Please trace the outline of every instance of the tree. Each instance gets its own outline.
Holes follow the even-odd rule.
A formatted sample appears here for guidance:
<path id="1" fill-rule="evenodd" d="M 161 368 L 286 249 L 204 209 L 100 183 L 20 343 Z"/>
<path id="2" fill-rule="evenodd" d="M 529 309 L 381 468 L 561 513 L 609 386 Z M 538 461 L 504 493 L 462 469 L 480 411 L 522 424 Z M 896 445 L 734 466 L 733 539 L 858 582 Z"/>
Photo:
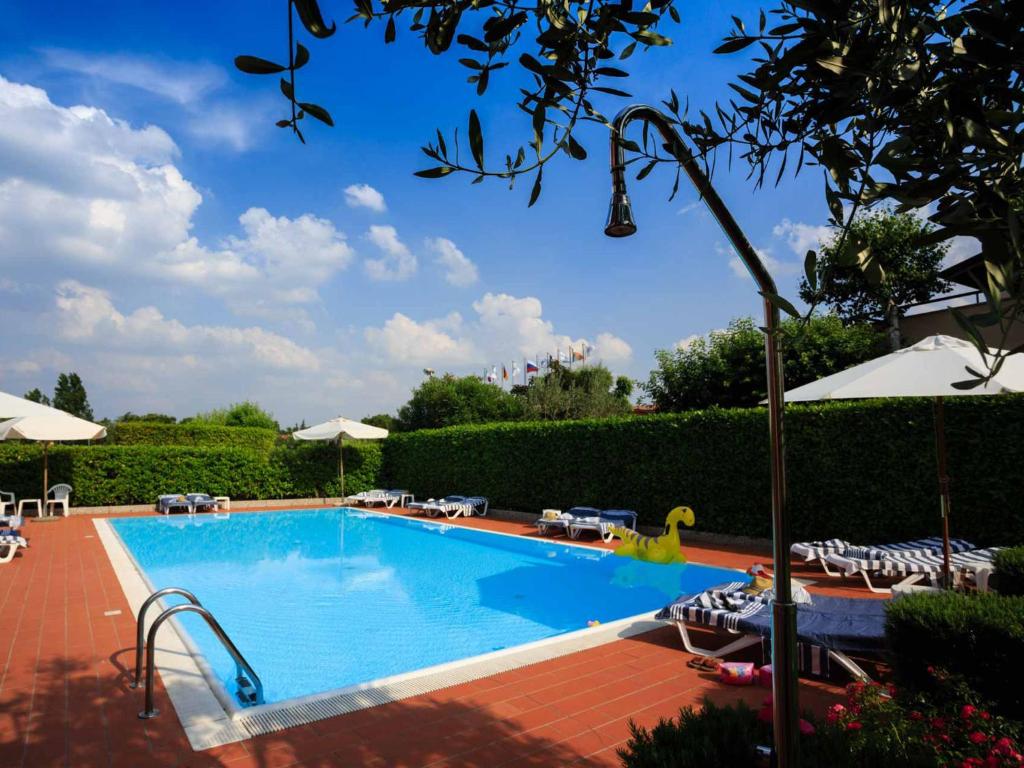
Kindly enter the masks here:
<path id="1" fill-rule="evenodd" d="M 34 402 L 49 406 L 51 403 L 50 398 L 43 394 L 39 388 L 34 388 L 24 394 L 24 399 Z"/>
<path id="2" fill-rule="evenodd" d="M 585 366 L 574 369 L 567 368 L 553 361 L 547 374 L 533 378 L 528 385 L 517 387 L 513 392 L 523 400 L 525 418 L 548 420 L 558 420 L 603 417 L 626 414 L 630 412 L 629 396 L 632 391 L 632 382 L 626 377 L 620 377 L 614 381 L 611 373 L 605 366 Z"/>
<path id="3" fill-rule="evenodd" d="M 396 426 L 402 431 L 466 424 L 519 420 L 522 413 L 522 401 L 497 386 L 486 383 L 473 376 L 459 377 L 447 373 L 442 376 L 427 377 L 414 391 L 409 401 L 399 409 Z"/>
<path id="4" fill-rule="evenodd" d="M 929 207 L 936 229 L 926 239 L 936 243 L 961 234 L 978 238 L 990 273 L 985 292 L 992 312 L 968 317 L 953 311 L 972 339 L 983 350 L 980 327 L 999 326 L 1005 340 L 1024 303 L 1024 257 L 1020 233 L 1024 228 L 1024 78 L 1020 77 L 1019 52 L 1024 49 L 1024 4 L 979 0 L 951 4 L 934 0 L 857 0 L 830 2 L 784 1 L 759 14 L 755 32 L 749 34 L 741 18 L 716 53 L 731 54 L 757 44 L 753 67 L 730 85 L 736 96 L 691 120 L 676 93 L 663 103 L 711 170 L 720 147 L 747 164 L 756 184 L 813 166 L 825 168 L 825 192 L 833 225 L 842 233 L 835 247 L 846 265 L 860 267 L 875 284 L 886 277 L 869 244 L 847 231 L 862 208 L 893 201 L 899 213 Z M 533 81 L 517 105 L 530 116 L 534 135 L 529 147 L 497 154 L 505 159 L 497 169 L 485 168 L 484 139 L 478 115 L 471 110 L 466 131 L 470 152 L 459 154 L 440 132 L 423 150 L 437 165 L 418 174 L 439 179 L 457 171 L 515 181 L 520 174 L 535 173 L 530 205 L 538 198 L 544 164 L 561 152 L 580 160 L 588 155 L 575 134 L 583 122 L 608 123 L 593 104 L 599 96 L 623 96 L 626 92 L 597 83 L 629 75 L 610 59 L 626 60 L 637 47 L 669 45 L 670 39 L 653 29 L 667 16 L 679 22 L 672 0 L 654 0 L 641 10 L 614 0 L 571 0 L 559 5 L 540 0 L 526 6 L 516 1 L 400 0 L 375 6 L 373 0 L 357 0 L 354 21 L 386 20 L 384 41 L 395 40 L 399 15 L 411 13 L 410 30 L 419 33 L 432 54 L 446 53 L 454 42 L 473 55 L 461 59 L 480 94 L 486 90 L 491 74 L 507 64 L 504 59 L 525 47 L 518 60 Z M 284 73 L 280 89 L 291 104 L 291 119 L 278 122 L 296 131 L 304 112 L 332 124 L 324 109 L 297 100 L 294 72 L 309 61 L 309 50 L 294 43 L 289 22 L 289 66 L 242 56 L 236 66 L 253 74 Z M 641 178 L 662 162 L 671 165 L 678 188 L 681 159 L 644 131 L 642 145 L 624 138 L 631 162 L 644 161 Z M 336 31 L 323 21 L 316 0 L 286 0 L 310 34 L 323 39 Z M 811 250 L 805 263 L 813 289 L 817 255 Z M 771 297 L 785 312 L 798 314 L 788 301 Z M 1002 363 L 999 355 L 989 363 L 992 374 Z M 476 34 L 459 33 L 460 24 Z"/>
<path id="5" fill-rule="evenodd" d="M 361 419 L 362 423 L 386 429 L 393 432 L 396 428 L 396 421 L 395 417 L 389 414 L 382 413 L 369 416 Z"/>
<path id="6" fill-rule="evenodd" d="M 174 424 L 177 420 L 176 417 L 170 415 L 158 413 L 136 414 L 129 411 L 116 418 L 116 422 L 144 422 Z"/>
<path id="7" fill-rule="evenodd" d="M 683 348 L 655 352 L 658 365 L 642 387 L 660 411 L 677 411 L 713 407 L 743 407 L 756 405 L 767 396 L 765 374 L 765 350 L 763 334 L 751 318 L 743 318 L 731 322 L 726 330 L 713 332 L 706 338 L 700 338 Z M 791 319 L 784 320 L 781 325 L 784 371 L 787 387 L 796 387 L 885 353 L 885 335 L 868 324 L 845 325 L 836 315 L 813 316 L 807 324 Z"/>
<path id="8" fill-rule="evenodd" d="M 271 414 L 260 407 L 257 403 L 250 401 L 244 401 L 219 409 L 214 409 L 205 413 L 201 413 L 190 419 L 183 419 L 182 422 L 195 421 L 223 426 L 240 427 L 255 427 L 279 431 L 278 423 Z"/>
<path id="9" fill-rule="evenodd" d="M 898 320 L 902 316 L 904 305 L 926 301 L 932 296 L 947 291 L 950 284 L 939 276 L 940 267 L 948 247 L 945 243 L 919 244 L 935 228 L 912 213 L 897 214 L 883 210 L 861 216 L 851 223 L 848 235 L 868 244 L 887 278 L 879 284 L 869 281 L 862 270 L 846 264 L 839 249 L 842 235 L 838 233 L 822 245 L 816 266 L 816 285 L 813 290 L 807 276 L 802 279 L 799 290 L 801 299 L 810 305 L 827 304 L 845 322 L 885 320 L 889 324 L 894 348 L 899 348 Z"/>
<path id="10" fill-rule="evenodd" d="M 66 373 L 60 373 L 55 387 L 52 405 L 56 408 L 83 419 L 92 421 L 94 417 L 83 382 L 77 372 Z"/>

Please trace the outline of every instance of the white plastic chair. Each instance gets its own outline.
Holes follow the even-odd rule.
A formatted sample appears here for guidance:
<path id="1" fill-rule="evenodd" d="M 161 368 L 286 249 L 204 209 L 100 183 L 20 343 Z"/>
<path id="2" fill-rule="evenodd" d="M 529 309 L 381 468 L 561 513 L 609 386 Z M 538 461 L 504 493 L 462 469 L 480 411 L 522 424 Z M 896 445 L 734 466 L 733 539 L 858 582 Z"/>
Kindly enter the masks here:
<path id="1" fill-rule="evenodd" d="M 47 494 L 46 506 L 52 515 L 53 513 L 52 509 L 59 505 L 63 508 L 63 516 L 69 516 L 69 496 L 72 490 L 72 486 L 65 484 L 58 484 L 51 487 Z M 49 498 L 52 494 L 53 498 Z"/>
<path id="2" fill-rule="evenodd" d="M 15 495 L 13 492 L 8 492 L 0 490 L 0 517 L 7 515 L 7 507 L 10 506 L 12 516 L 16 510 Z"/>

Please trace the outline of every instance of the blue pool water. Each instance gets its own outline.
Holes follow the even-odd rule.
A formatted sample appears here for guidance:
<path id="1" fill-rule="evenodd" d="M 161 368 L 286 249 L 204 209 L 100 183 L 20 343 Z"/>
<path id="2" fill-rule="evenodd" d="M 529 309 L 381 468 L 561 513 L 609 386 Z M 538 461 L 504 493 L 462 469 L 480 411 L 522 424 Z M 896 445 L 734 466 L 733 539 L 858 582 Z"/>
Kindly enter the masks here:
<path id="1" fill-rule="evenodd" d="M 344 509 L 236 514 L 223 519 L 210 516 L 118 519 L 111 522 L 155 589 L 173 585 L 192 591 L 219 621 L 263 680 L 266 702 L 274 702 L 378 679 L 586 628 L 588 620 L 607 622 L 655 610 L 680 595 L 735 579 L 738 572 L 699 565 L 651 565 L 590 549 Z M 234 664 L 199 617 L 185 614 L 182 622 L 227 690 L 234 692 Z"/>

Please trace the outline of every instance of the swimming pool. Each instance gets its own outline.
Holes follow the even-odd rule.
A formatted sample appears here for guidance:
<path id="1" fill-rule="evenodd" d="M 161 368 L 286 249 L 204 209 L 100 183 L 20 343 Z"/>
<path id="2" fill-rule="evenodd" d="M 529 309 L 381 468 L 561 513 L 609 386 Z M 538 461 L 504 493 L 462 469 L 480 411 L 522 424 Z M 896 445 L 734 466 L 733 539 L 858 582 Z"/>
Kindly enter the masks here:
<path id="1" fill-rule="evenodd" d="M 267 704 L 365 683 L 585 629 L 590 621 L 609 622 L 655 611 L 679 595 L 736 579 L 736 571 L 694 564 L 654 565 L 614 556 L 607 551 L 342 508 L 332 509 L 171 518 L 124 518 L 109 521 L 153 589 L 177 585 L 193 592 L 217 619 L 262 679 Z M 229 693 L 235 693 L 234 663 L 199 617 L 187 614 L 178 618 L 211 671 Z"/>

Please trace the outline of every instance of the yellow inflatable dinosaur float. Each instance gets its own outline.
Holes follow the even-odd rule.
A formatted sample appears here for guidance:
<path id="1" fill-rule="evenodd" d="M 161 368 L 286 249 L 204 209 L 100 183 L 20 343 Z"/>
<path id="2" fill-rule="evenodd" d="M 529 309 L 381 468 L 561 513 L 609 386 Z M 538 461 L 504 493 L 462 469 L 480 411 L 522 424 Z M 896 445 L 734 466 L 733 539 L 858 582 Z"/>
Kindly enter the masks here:
<path id="1" fill-rule="evenodd" d="M 693 510 L 687 506 L 673 508 L 666 519 L 664 533 L 657 537 L 644 536 L 635 531 L 620 527 L 613 528 L 612 532 L 624 542 L 614 551 L 615 555 L 630 557 L 647 562 L 663 564 L 687 562 L 680 550 L 679 522 L 689 527 L 694 526 L 695 518 Z"/>

